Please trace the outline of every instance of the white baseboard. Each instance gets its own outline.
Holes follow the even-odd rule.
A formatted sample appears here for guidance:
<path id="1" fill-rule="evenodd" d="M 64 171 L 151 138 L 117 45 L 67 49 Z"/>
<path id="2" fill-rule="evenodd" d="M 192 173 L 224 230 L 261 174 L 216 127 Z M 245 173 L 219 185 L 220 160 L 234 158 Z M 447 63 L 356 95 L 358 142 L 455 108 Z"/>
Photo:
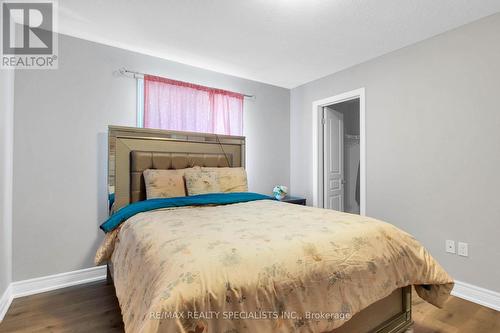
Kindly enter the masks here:
<path id="1" fill-rule="evenodd" d="M 500 293 L 490 290 L 473 285 L 463 282 L 459 281 L 455 281 L 455 285 L 452 291 L 452 295 L 472 302 L 495 310 L 500 312 Z"/>
<path id="2" fill-rule="evenodd" d="M 13 298 L 11 290 L 11 284 L 9 284 L 9 285 L 3 294 L 0 299 L 0 322 L 2 321 L 6 313 L 9 308 Z"/>
<path id="3" fill-rule="evenodd" d="M 12 294 L 14 298 L 26 296 L 58 289 L 76 285 L 98 281 L 106 278 L 106 265 L 94 267 L 75 271 L 68 272 L 42 277 L 19 281 L 12 283 Z"/>
<path id="4" fill-rule="evenodd" d="M 13 299 L 16 298 L 45 292 L 67 287 L 93 282 L 105 279 L 106 277 L 106 265 L 74 271 L 36 278 L 14 282 L 11 283 L 0 300 L 0 320 L 1 322 Z"/>

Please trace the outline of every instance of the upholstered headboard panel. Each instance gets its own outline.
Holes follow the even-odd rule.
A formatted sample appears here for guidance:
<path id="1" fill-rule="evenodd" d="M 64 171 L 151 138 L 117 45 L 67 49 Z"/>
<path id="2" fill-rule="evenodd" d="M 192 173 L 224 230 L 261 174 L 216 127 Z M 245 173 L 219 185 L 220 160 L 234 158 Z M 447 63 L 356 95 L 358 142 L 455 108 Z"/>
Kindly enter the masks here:
<path id="1" fill-rule="evenodd" d="M 113 210 L 117 210 L 129 203 L 146 199 L 145 188 L 142 172 L 147 169 L 178 169 L 196 166 L 221 167 L 245 167 L 245 137 L 197 133 L 171 131 L 137 128 L 109 126 L 109 136 L 108 185 L 110 197 L 114 199 Z"/>
<path id="2" fill-rule="evenodd" d="M 232 156 L 227 156 L 215 153 L 211 154 L 195 153 L 170 152 L 144 151 L 131 151 L 130 162 L 130 202 L 142 201 L 146 199 L 146 192 L 143 171 L 147 169 L 183 169 L 195 166 L 208 167 L 227 167 L 231 165 Z"/>

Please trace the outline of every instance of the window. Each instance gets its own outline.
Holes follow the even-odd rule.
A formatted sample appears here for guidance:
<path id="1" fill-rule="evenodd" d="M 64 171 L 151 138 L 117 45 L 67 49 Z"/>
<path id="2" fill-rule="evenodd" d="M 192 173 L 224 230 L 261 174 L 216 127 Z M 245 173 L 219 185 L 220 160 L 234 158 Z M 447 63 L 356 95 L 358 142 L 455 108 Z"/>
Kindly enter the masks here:
<path id="1" fill-rule="evenodd" d="M 143 79 L 137 79 L 137 86 L 138 95 L 137 102 L 137 123 L 139 127 L 198 132 L 232 135 L 243 135 L 243 95 L 236 93 L 154 76 L 145 75 Z"/>

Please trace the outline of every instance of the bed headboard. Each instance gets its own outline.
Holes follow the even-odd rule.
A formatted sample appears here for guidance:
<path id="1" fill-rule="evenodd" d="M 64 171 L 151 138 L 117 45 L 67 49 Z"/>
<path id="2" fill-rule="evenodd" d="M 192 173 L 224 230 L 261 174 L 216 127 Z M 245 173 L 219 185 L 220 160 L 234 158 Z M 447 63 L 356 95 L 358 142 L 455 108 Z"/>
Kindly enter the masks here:
<path id="1" fill-rule="evenodd" d="M 127 127 L 109 126 L 108 149 L 108 185 L 110 197 L 114 199 L 113 209 L 114 211 L 130 203 L 146 199 L 143 171 L 147 169 L 181 169 L 196 166 L 219 167 L 245 167 L 245 138 L 240 136 L 231 136 L 199 133 L 172 131 Z"/>

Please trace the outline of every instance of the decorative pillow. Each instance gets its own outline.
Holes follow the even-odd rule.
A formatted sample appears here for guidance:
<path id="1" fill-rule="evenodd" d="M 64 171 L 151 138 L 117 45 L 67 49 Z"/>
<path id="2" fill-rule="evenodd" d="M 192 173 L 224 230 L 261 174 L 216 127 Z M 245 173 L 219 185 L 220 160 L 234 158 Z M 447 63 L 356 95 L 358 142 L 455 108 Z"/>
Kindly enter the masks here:
<path id="1" fill-rule="evenodd" d="M 188 195 L 193 195 L 211 193 L 216 193 L 221 192 L 219 184 L 218 174 L 214 171 L 197 169 L 193 169 L 185 172 L 184 179 L 185 177 L 187 191 Z"/>
<path id="2" fill-rule="evenodd" d="M 214 167 L 203 167 L 201 171 L 213 171 L 218 174 L 220 191 L 223 192 L 248 192 L 247 176 L 246 171 L 243 167 L 237 167 L 233 168 L 229 167 L 218 168 Z"/>
<path id="3" fill-rule="evenodd" d="M 143 172 L 146 188 L 147 199 L 160 198 L 182 197 L 186 196 L 185 186 L 183 177 L 186 169 L 170 170 L 148 169 Z"/>

